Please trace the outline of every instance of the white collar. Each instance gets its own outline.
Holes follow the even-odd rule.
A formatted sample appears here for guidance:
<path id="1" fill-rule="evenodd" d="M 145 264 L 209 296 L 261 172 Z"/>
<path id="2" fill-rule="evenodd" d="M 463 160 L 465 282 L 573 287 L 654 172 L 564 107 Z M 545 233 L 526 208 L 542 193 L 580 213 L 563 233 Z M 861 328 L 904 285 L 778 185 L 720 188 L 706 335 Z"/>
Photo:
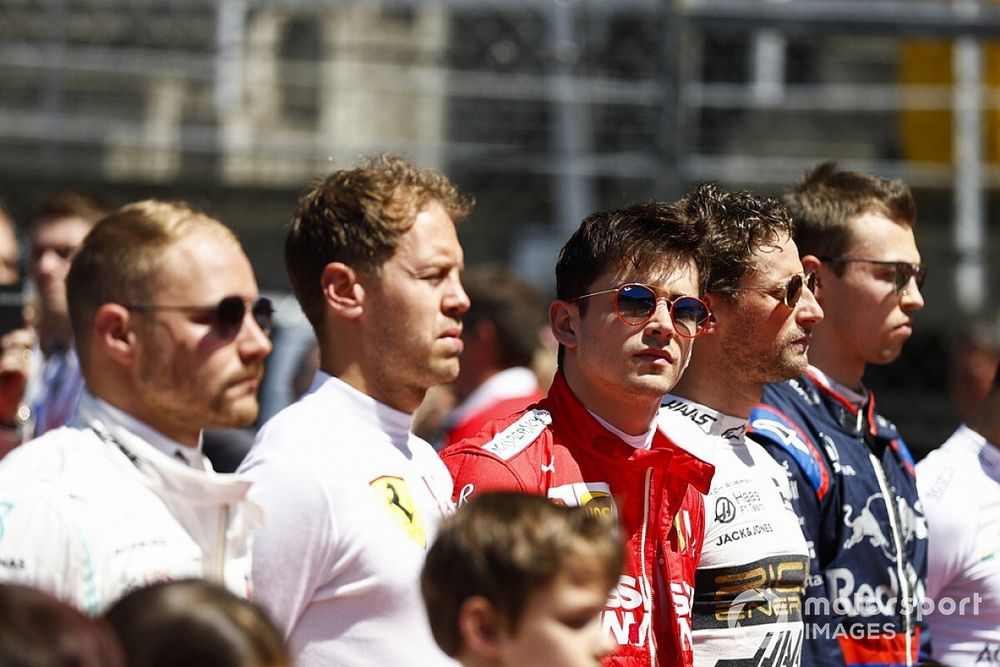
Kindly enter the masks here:
<path id="1" fill-rule="evenodd" d="M 413 414 L 403 412 L 378 401 L 341 380 L 322 371 L 317 371 L 314 386 L 309 393 L 324 396 L 323 401 L 339 405 L 362 420 L 377 424 L 394 442 L 405 442 L 411 434 Z"/>
<path id="2" fill-rule="evenodd" d="M 651 447 L 656 428 L 655 423 L 651 424 L 647 433 L 636 435 L 628 434 L 614 426 L 589 409 L 588 411 L 603 427 L 618 437 L 633 448 L 639 450 L 649 450 Z"/>
<path id="3" fill-rule="evenodd" d="M 726 414 L 682 396 L 666 394 L 661 402 L 661 412 L 672 412 L 684 417 L 707 435 L 719 437 L 726 440 L 732 444 L 740 444 L 745 443 L 745 435 L 747 427 L 747 420 L 741 417 Z"/>
<path id="4" fill-rule="evenodd" d="M 809 371 L 822 385 L 836 392 L 857 408 L 863 406 L 868 400 L 867 391 L 862 384 L 857 388 L 850 388 L 840 383 L 833 379 L 821 370 L 813 366 L 809 366 Z"/>
<path id="5" fill-rule="evenodd" d="M 87 421 L 98 420 L 110 428 L 113 424 L 115 431 L 123 429 L 173 460 L 198 470 L 212 471 L 211 464 L 202 452 L 202 440 L 200 434 L 198 444 L 194 447 L 188 446 L 165 435 L 142 421 L 92 394 L 87 388 L 81 393 L 79 411 Z"/>

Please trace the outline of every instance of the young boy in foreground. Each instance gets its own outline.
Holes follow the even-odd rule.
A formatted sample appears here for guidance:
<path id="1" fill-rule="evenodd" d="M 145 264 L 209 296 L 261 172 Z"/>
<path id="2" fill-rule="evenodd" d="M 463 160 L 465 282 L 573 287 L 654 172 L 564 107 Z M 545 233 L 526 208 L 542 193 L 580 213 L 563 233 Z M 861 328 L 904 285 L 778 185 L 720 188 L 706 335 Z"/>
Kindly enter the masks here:
<path id="1" fill-rule="evenodd" d="M 610 590 L 616 585 L 622 568 L 622 550 L 613 523 L 581 507 L 561 507 L 542 497 L 507 493 L 490 493 L 474 499 L 445 521 L 426 559 L 421 584 L 434 638 L 445 653 L 461 662 L 464 667 L 577 667 L 596 665 L 616 647 L 601 624 L 599 613 L 604 607 Z"/>

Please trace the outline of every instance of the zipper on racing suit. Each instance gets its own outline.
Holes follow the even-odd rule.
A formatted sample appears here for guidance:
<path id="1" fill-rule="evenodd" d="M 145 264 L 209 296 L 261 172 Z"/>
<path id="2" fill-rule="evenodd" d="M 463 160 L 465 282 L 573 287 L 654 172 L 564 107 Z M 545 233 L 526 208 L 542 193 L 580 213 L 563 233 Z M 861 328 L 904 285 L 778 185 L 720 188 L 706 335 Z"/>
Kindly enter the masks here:
<path id="1" fill-rule="evenodd" d="M 881 461 L 875 456 L 873 452 L 869 451 L 869 458 L 873 467 L 887 507 L 894 548 L 896 553 L 896 569 L 899 582 L 901 599 L 901 607 L 900 611 L 903 617 L 905 632 L 905 639 L 906 663 L 908 667 L 913 666 L 912 655 L 913 629 L 912 612 L 913 608 L 912 599 L 912 592 L 905 572 L 906 554 L 900 528 L 901 522 L 898 512 L 895 495 L 889 487 Z"/>
<path id="2" fill-rule="evenodd" d="M 646 594 L 642 596 L 648 622 L 647 639 L 650 656 L 650 665 L 654 667 L 657 663 L 654 634 L 656 626 L 654 622 L 652 604 L 653 592 L 647 570 L 648 565 L 647 552 L 647 540 L 650 517 L 651 494 L 653 467 L 646 469 L 644 485 L 644 501 L 640 551 L 641 557 L 641 568 L 640 573 Z"/>
<path id="3" fill-rule="evenodd" d="M 864 415 L 868 408 L 872 399 L 869 398 L 869 402 L 859 407 L 857 428 L 861 435 L 862 444 L 867 448 L 869 458 L 886 505 L 896 558 L 895 563 L 900 592 L 900 612 L 903 619 L 905 634 L 905 662 L 908 667 L 913 667 L 912 653 L 913 633 L 913 593 L 905 573 L 906 555 L 904 540 L 900 528 L 901 524 L 895 495 L 890 488 L 880 457 L 876 456 L 876 449 L 884 455 L 886 447 L 874 442 L 869 442 L 865 434 L 869 432 L 869 425 L 865 422 Z"/>
<path id="4" fill-rule="evenodd" d="M 220 523 L 218 531 L 218 536 L 217 547 L 213 567 L 217 582 L 225 586 L 225 559 L 227 543 L 226 538 L 230 509 L 228 503 L 220 509 Z"/>

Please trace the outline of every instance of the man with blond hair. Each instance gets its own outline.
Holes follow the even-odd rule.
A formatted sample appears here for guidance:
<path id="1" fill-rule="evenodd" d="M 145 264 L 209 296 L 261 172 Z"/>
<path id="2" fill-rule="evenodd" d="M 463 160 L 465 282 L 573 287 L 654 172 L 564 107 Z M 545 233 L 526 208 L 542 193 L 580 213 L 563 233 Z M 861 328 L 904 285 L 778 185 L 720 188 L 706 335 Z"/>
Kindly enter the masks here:
<path id="1" fill-rule="evenodd" d="M 439 520 L 451 511 L 452 479 L 430 445 L 411 433 L 413 415 L 430 387 L 456 378 L 462 349 L 462 315 L 470 306 L 460 280 L 464 257 L 453 222 L 469 213 L 471 203 L 440 173 L 419 169 L 396 157 L 382 156 L 358 168 L 338 171 L 312 187 L 300 200 L 285 242 L 286 267 L 297 298 L 317 335 L 321 366 L 310 392 L 266 423 L 242 468 L 254 481 L 253 498 L 264 506 L 268 525 L 255 537 L 253 582 L 256 599 L 269 610 L 286 637 L 298 667 L 325 665 L 451 665 L 433 641 L 416 582 Z"/>
<path id="2" fill-rule="evenodd" d="M 85 387 L 72 422 L 16 449 L 0 463 L 0 579 L 40 586 L 94 614 L 128 590 L 165 579 L 203 577 L 222 582 L 238 594 L 248 594 L 249 562 L 248 532 L 258 513 L 246 500 L 249 481 L 214 473 L 201 451 L 201 429 L 251 425 L 258 413 L 256 392 L 271 345 L 268 335 L 272 313 L 270 301 L 260 297 L 250 263 L 232 232 L 216 220 L 186 206 L 149 200 L 126 206 L 101 221 L 88 236 L 75 259 L 67 279 L 68 304 Z"/>

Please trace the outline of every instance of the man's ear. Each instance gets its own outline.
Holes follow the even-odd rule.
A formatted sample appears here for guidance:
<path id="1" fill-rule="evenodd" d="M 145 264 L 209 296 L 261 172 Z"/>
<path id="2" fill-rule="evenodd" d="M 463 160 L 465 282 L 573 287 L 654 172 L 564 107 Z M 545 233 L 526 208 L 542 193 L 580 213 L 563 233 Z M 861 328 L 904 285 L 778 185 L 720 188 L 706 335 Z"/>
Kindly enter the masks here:
<path id="1" fill-rule="evenodd" d="M 578 340 L 579 312 L 578 308 L 563 300 L 555 300 L 550 305 L 548 314 L 551 331 L 557 342 L 565 348 L 576 348 Z"/>
<path id="2" fill-rule="evenodd" d="M 132 328 L 134 319 L 133 314 L 125 307 L 116 303 L 106 303 L 101 305 L 95 313 L 92 332 L 93 336 L 91 344 L 102 350 L 104 356 L 108 357 L 124 366 L 130 365 L 134 362 L 136 353 L 136 338 Z"/>
<path id="3" fill-rule="evenodd" d="M 458 615 L 458 626 L 464 647 L 474 655 L 481 656 L 491 660 L 500 660 L 503 650 L 503 621 L 500 614 L 489 600 L 482 596 L 471 596 L 462 603 Z"/>
<path id="4" fill-rule="evenodd" d="M 816 255 L 806 255 L 801 258 L 803 269 L 805 274 L 816 273 L 818 279 L 815 294 L 818 300 L 822 292 L 824 280 L 829 280 L 833 277 L 831 264 L 824 264 Z"/>
<path id="5" fill-rule="evenodd" d="M 331 262 L 326 265 L 321 276 L 321 287 L 326 304 L 339 316 L 348 319 L 355 319 L 361 316 L 364 297 L 364 289 L 357 280 L 357 273 L 352 267 L 340 262 Z"/>

